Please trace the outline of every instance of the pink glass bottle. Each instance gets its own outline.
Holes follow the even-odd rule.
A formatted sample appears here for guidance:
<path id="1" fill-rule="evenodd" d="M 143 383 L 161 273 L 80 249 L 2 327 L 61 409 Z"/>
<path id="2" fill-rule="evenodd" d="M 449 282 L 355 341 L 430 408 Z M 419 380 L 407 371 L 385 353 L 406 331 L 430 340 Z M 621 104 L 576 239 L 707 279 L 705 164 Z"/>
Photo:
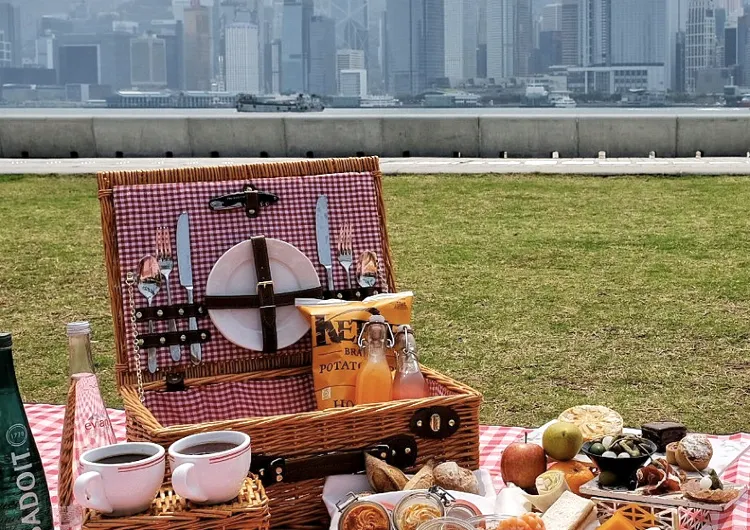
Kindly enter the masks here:
<path id="1" fill-rule="evenodd" d="M 397 361 L 397 368 L 393 384 L 393 400 L 424 398 L 428 396 L 428 392 L 425 379 L 420 369 L 417 354 L 416 343 L 412 329 L 407 325 L 403 325 L 398 328 L 395 340 L 395 350 Z"/>
<path id="2" fill-rule="evenodd" d="M 60 482 L 59 486 L 60 526 L 61 530 L 75 530 L 82 527 L 84 511 L 75 501 L 72 494 L 72 485 L 81 472 L 80 456 L 88 450 L 108 445 L 116 444 L 117 440 L 101 395 L 94 369 L 91 351 L 90 328 L 88 321 L 68 324 L 67 331 L 69 345 L 70 383 L 63 427 L 63 449 L 67 446 L 72 450 L 61 450 L 58 468 Z"/>

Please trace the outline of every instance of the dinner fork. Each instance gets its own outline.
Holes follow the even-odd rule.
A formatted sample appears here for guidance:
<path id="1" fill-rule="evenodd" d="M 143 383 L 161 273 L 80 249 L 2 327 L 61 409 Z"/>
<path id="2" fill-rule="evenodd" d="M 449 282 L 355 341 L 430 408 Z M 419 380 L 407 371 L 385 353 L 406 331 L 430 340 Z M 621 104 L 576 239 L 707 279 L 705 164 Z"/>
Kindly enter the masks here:
<path id="1" fill-rule="evenodd" d="M 174 267 L 174 261 L 172 255 L 171 235 L 168 227 L 158 227 L 156 234 L 156 254 L 159 265 L 160 271 L 165 280 L 167 296 L 167 304 L 171 307 L 172 301 L 169 277 Z M 178 362 L 181 358 L 181 349 L 180 345 L 170 345 L 170 353 L 173 360 Z M 177 332 L 177 327 L 176 322 L 173 318 L 168 321 L 168 330 L 171 332 Z"/>
<path id="2" fill-rule="evenodd" d="M 350 272 L 350 268 L 353 263 L 353 228 L 350 222 L 346 222 L 341 227 L 339 232 L 337 244 L 338 252 L 338 258 L 339 262 L 346 272 L 347 280 L 347 288 L 351 290 L 352 286 Z"/>

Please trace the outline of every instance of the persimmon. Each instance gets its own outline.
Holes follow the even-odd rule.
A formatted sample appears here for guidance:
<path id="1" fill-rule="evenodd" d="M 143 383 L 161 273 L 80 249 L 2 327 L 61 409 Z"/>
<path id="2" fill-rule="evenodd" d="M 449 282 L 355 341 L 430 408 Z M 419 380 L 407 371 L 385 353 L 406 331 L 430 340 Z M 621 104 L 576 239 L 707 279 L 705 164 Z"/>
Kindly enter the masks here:
<path id="1" fill-rule="evenodd" d="M 562 471 L 565 475 L 566 482 L 570 491 L 579 496 L 581 486 L 595 478 L 594 470 L 582 462 L 574 460 L 564 462 L 558 462 L 551 466 L 548 470 L 557 470 Z"/>
<path id="2" fill-rule="evenodd" d="M 498 527 L 498 530 L 531 530 L 530 526 L 526 522 L 519 518 L 514 517 L 502 521 Z"/>
<path id="3" fill-rule="evenodd" d="M 534 513 L 529 512 L 521 516 L 520 519 L 526 523 L 531 530 L 545 530 L 545 525 L 543 521 L 539 515 Z"/>

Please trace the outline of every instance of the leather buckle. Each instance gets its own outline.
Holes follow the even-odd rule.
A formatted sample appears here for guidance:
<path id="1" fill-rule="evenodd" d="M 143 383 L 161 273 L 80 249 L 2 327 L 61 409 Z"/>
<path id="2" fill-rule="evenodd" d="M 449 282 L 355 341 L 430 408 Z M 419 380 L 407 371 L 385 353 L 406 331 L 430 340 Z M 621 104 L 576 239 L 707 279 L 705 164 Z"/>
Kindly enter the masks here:
<path id="1" fill-rule="evenodd" d="M 412 433 L 425 438 L 436 439 L 444 439 L 449 437 L 457 432 L 462 424 L 459 416 L 451 407 L 437 406 L 420 409 L 414 413 L 410 422 L 410 429 Z"/>
<path id="2" fill-rule="evenodd" d="M 244 191 L 245 197 L 245 211 L 248 218 L 254 218 L 258 217 L 261 204 L 259 193 L 256 188 L 250 187 L 246 187 Z"/>
<path id="3" fill-rule="evenodd" d="M 259 305 L 259 309 L 264 309 L 275 308 L 275 303 L 274 282 L 271 280 L 267 281 L 258 282 L 257 287 L 257 293 Z"/>

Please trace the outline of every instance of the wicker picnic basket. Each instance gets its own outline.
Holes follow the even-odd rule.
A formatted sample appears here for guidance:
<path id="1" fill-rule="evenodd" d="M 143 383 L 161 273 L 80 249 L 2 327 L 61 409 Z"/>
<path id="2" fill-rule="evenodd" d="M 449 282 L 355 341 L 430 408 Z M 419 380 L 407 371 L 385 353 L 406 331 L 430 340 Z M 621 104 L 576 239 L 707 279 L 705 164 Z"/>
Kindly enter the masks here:
<path id="1" fill-rule="evenodd" d="M 237 499 L 227 504 L 211 506 L 203 506 L 195 505 L 178 496 L 168 483 L 159 491 L 148 512 L 128 517 L 112 518 L 87 510 L 82 530 L 259 530 L 268 530 L 270 521 L 268 500 L 261 482 L 255 477 L 248 476 Z"/>
<path id="2" fill-rule="evenodd" d="M 475 470 L 479 464 L 479 409 L 482 395 L 469 387 L 425 367 L 424 371 L 432 397 L 318 411 L 312 382 L 310 337 L 306 336 L 297 343 L 270 355 L 244 350 L 226 341 L 207 318 L 198 320 L 210 339 L 203 344 L 203 363 L 194 366 L 185 354 L 179 364 L 170 361 L 168 348 L 159 349 L 159 366 L 170 366 L 152 375 L 138 362 L 136 330 L 143 328 L 137 321 L 135 305 L 145 306 L 141 298 L 134 303 L 131 272 L 153 245 L 151 231 L 157 226 L 173 223 L 181 211 L 189 211 L 196 228 L 191 230 L 197 304 L 209 270 L 221 254 L 253 233 L 282 239 L 296 246 L 315 263 L 315 197 L 324 192 L 331 198 L 331 222 L 353 217 L 360 248 L 375 250 L 380 264 L 378 290 L 395 293 L 393 262 L 386 229 L 381 173 L 377 157 L 166 170 L 102 173 L 98 175 L 105 253 L 117 348 L 116 381 L 126 409 L 128 440 L 151 441 L 166 447 L 184 436 L 208 430 L 239 430 L 252 437 L 253 463 L 251 469 L 263 479 L 270 502 L 271 527 L 308 528 L 327 524 L 329 517 L 321 498 L 326 475 L 362 471 L 364 450 L 409 471 L 430 458 L 453 460 Z M 206 204 L 213 196 L 250 185 L 280 195 L 280 201 L 251 219 L 243 211 L 207 212 Z M 173 286 L 172 295 L 178 305 L 185 301 L 183 290 Z M 343 271 L 334 271 L 337 283 L 345 280 Z M 325 279 L 325 270 L 319 267 L 319 276 Z"/>

